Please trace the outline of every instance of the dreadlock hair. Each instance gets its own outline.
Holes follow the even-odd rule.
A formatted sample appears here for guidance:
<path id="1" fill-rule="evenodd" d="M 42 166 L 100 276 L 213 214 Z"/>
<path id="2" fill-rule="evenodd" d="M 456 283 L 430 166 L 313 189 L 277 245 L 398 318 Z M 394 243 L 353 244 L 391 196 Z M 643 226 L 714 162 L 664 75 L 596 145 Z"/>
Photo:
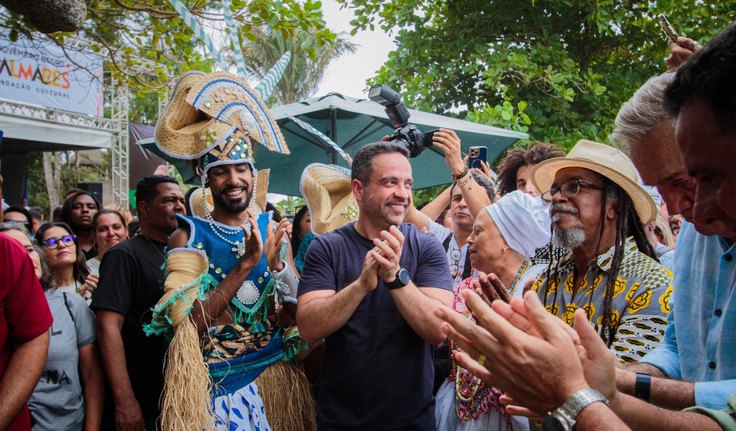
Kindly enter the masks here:
<path id="1" fill-rule="evenodd" d="M 616 208 L 616 227 L 614 245 L 614 250 L 610 267 L 610 271 L 603 296 L 604 300 L 603 309 L 599 334 L 609 348 L 612 344 L 619 322 L 613 315 L 613 300 L 615 285 L 625 254 L 627 238 L 631 236 L 635 242 L 639 251 L 658 262 L 655 251 L 647 239 L 644 229 L 632 200 L 622 188 L 604 176 L 604 186 L 599 231 L 596 247 L 596 255 L 606 251 L 599 249 L 605 225 L 605 219 L 606 207 L 609 202 L 614 204 Z M 546 272 L 547 281 L 544 291 L 544 305 L 547 306 L 547 300 L 551 279 L 557 285 L 553 297 L 552 303 L 556 306 L 558 293 L 563 286 L 559 284 L 564 281 L 559 280 L 560 260 L 556 258 L 553 271 L 553 264 L 548 265 Z M 594 280 L 600 275 L 601 271 L 596 265 L 595 276 L 590 279 L 590 286 L 584 288 L 592 289 Z M 588 306 L 592 301 L 593 296 L 590 292 Z M 552 241 L 548 246 L 552 256 Z"/>

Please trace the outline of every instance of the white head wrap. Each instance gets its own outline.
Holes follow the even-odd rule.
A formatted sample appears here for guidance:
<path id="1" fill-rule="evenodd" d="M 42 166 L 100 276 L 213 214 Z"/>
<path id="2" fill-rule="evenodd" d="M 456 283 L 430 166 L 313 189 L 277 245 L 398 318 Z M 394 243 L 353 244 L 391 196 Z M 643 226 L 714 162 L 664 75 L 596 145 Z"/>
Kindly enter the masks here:
<path id="1" fill-rule="evenodd" d="M 485 208 L 495 223 L 504 239 L 511 248 L 527 258 L 535 256 L 535 250 L 548 244 L 550 240 L 550 218 L 548 210 L 544 205 L 540 196 L 534 197 L 520 191 L 515 191 L 505 195 L 498 201 Z"/>

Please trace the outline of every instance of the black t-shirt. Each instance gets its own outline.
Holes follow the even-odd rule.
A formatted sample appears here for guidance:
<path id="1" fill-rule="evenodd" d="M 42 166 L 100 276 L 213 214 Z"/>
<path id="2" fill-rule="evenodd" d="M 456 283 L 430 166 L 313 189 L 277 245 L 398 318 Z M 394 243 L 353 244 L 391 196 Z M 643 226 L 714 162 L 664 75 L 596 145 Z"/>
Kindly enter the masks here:
<path id="1" fill-rule="evenodd" d="M 145 417 L 158 417 L 158 404 L 163 385 L 163 373 L 162 368 L 166 345 L 162 337 L 154 336 L 149 337 L 144 334 L 142 325 L 151 321 L 151 308 L 156 304 L 163 294 L 164 275 L 161 267 L 164 261 L 164 250 L 167 244 L 149 240 L 141 235 L 122 242 L 111 249 L 104 255 L 100 269 L 100 279 L 90 307 L 94 310 L 107 310 L 116 312 L 125 316 L 121 334 L 124 345 L 127 368 L 134 393 Z"/>
<path id="2" fill-rule="evenodd" d="M 85 260 L 88 260 L 92 258 L 97 256 L 98 252 L 97 248 L 96 247 L 92 247 L 92 248 L 86 251 L 83 250 L 83 253 L 85 257 Z"/>
<path id="3" fill-rule="evenodd" d="M 429 344 L 416 334 L 401 314 L 387 287 L 380 280 L 378 287 L 366 295 L 344 326 L 326 338 L 320 376 L 320 388 L 318 400 L 318 426 L 321 431 L 342 429 L 361 430 L 435 430 L 433 397 L 432 392 L 434 373 Z M 340 290 L 356 280 L 360 274 L 366 253 L 374 246 L 372 241 L 358 234 L 352 223 L 327 234 L 315 237 L 307 252 L 299 286 L 299 294 L 317 290 Z M 441 244 L 432 236 L 418 231 L 415 226 L 402 223 L 400 229 L 405 238 L 400 264 L 407 270 L 416 286 L 452 289 L 447 258 Z"/>

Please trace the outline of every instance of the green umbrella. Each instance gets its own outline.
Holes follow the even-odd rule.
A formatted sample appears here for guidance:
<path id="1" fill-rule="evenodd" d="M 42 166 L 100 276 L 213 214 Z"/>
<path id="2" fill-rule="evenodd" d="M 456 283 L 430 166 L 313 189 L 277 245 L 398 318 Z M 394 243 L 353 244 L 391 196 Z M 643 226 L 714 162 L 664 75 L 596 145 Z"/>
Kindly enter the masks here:
<path id="1" fill-rule="evenodd" d="M 312 163 L 331 163 L 349 168 L 349 164 L 328 141 L 309 131 L 292 118 L 300 120 L 325 135 L 345 152 L 352 156 L 359 148 L 369 143 L 379 141 L 386 135 L 392 135 L 394 130 L 381 105 L 366 99 L 355 99 L 335 93 L 331 93 L 325 96 L 307 99 L 296 103 L 271 108 L 271 114 L 277 121 L 292 154 L 287 155 L 271 152 L 261 145 L 255 148 L 256 168 L 271 168 L 268 192 L 294 196 L 299 196 L 299 181 L 306 166 Z M 409 122 L 425 132 L 439 128 L 453 129 L 461 139 L 464 154 L 472 146 L 488 146 L 488 160 L 493 161 L 517 140 L 528 138 L 526 134 L 480 124 L 445 116 L 427 113 L 409 109 L 411 116 Z M 441 152 L 433 148 L 427 148 L 420 156 L 411 159 L 415 189 L 450 183 L 450 175 Z M 191 162 L 184 163 L 170 159 L 178 169 L 186 181 L 192 177 Z M 153 143 L 153 139 L 137 142 L 158 155 L 162 156 Z"/>

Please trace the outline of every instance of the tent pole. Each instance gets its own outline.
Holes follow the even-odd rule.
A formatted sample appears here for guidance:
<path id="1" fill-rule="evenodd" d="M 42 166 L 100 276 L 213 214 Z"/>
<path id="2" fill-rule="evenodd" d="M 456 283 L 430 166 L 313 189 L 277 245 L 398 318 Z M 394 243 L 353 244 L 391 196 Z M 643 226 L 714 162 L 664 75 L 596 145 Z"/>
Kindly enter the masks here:
<path id="1" fill-rule="evenodd" d="M 337 112 L 336 108 L 331 108 L 329 118 L 330 118 L 329 127 L 329 138 L 337 144 Z M 337 164 L 337 153 L 333 150 L 331 150 L 330 155 L 332 164 Z"/>

